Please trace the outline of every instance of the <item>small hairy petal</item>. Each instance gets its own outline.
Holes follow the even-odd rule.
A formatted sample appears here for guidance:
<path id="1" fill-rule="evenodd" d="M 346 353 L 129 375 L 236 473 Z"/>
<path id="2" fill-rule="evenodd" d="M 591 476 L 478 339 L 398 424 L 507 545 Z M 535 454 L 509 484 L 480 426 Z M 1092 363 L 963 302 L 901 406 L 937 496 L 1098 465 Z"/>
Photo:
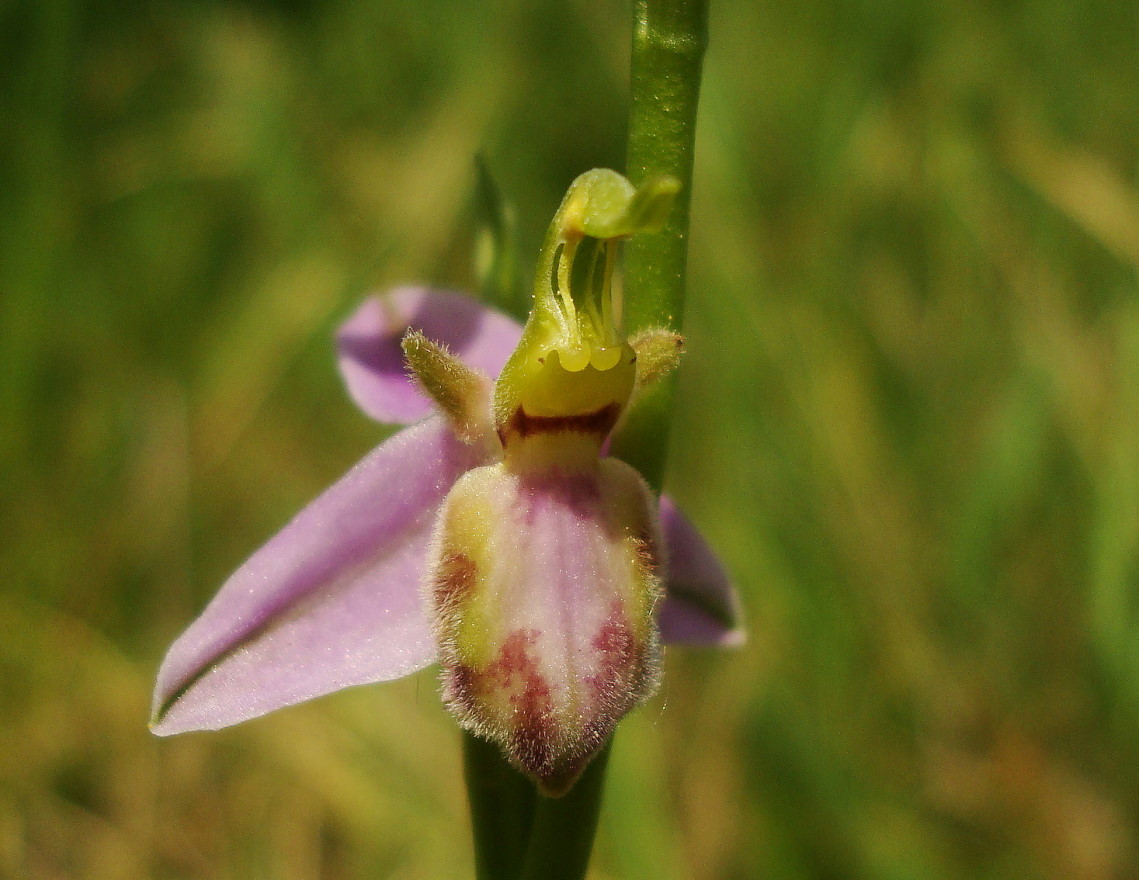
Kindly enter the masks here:
<path id="1" fill-rule="evenodd" d="M 633 335 L 628 341 L 636 354 L 636 390 L 642 390 L 654 384 L 678 366 L 683 353 L 684 339 L 679 333 L 663 328 L 646 328 Z"/>
<path id="2" fill-rule="evenodd" d="M 659 679 L 659 646 L 654 612 L 660 596 L 660 541 L 653 502 L 641 478 L 624 463 L 609 458 L 584 471 L 563 472 L 554 469 L 517 475 L 500 464 L 473 469 L 456 484 L 442 511 L 425 589 L 433 614 L 443 668 L 445 701 L 464 727 L 499 744 L 513 764 L 538 782 L 545 792 L 556 796 L 569 788 L 624 715 L 654 692 Z"/>
<path id="3" fill-rule="evenodd" d="M 428 665 L 434 658 L 434 644 L 419 591 L 434 518 L 445 496 L 460 475 L 478 463 L 471 448 L 461 443 L 439 416 L 399 432 L 375 450 L 313 502 L 233 574 L 198 619 L 171 647 L 160 669 L 153 702 L 153 730 L 161 735 L 226 726 L 345 687 L 397 678 Z"/>
<path id="4" fill-rule="evenodd" d="M 426 338 L 420 331 L 412 330 L 405 335 L 402 344 L 409 370 L 425 393 L 431 398 L 451 424 L 456 433 L 464 442 L 471 443 L 490 436 L 490 402 L 491 382 L 485 374 L 468 366 L 444 346 Z"/>
<path id="5" fill-rule="evenodd" d="M 731 646 L 743 644 L 745 636 L 738 595 L 719 559 L 700 533 L 667 495 L 661 497 L 659 509 L 661 526 L 668 553 L 668 568 L 665 586 L 665 600 L 662 604 L 659 618 L 662 638 L 666 643 L 719 646 Z"/>
<path id="6" fill-rule="evenodd" d="M 352 398 L 366 414 L 380 422 L 409 424 L 427 416 L 433 411 L 434 405 L 407 373 L 401 341 L 407 329 L 418 330 L 427 338 L 446 347 L 467 365 L 492 377 L 497 376 L 521 337 L 521 326 L 509 317 L 465 295 L 421 287 L 402 287 L 385 294 L 368 298 L 337 332 L 338 364 Z"/>

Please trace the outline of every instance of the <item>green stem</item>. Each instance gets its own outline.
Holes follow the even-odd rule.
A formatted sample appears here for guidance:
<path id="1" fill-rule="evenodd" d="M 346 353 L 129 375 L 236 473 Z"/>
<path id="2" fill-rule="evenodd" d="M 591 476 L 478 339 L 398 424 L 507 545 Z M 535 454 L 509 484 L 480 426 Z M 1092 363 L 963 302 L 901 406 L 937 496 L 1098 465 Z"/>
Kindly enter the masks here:
<path id="1" fill-rule="evenodd" d="M 627 176 L 635 186 L 654 175 L 671 175 L 683 185 L 663 232 L 633 236 L 626 251 L 626 299 L 624 323 L 627 328 L 681 325 L 686 274 L 688 229 L 697 106 L 703 56 L 707 39 L 707 0 L 635 0 L 632 54 L 630 123 L 627 150 Z M 570 792 L 558 800 L 539 796 L 532 784 L 509 766 L 495 747 L 464 733 L 466 771 L 474 832 L 479 880 L 582 880 L 586 874 L 601 805 L 609 744 L 592 762 Z M 638 469 L 658 493 L 663 480 L 673 383 L 666 378 L 631 410 L 613 444 L 614 453 Z"/>
<path id="2" fill-rule="evenodd" d="M 526 855 L 538 797 L 534 783 L 509 765 L 496 745 L 463 731 L 464 764 L 475 844 L 477 880 L 509 880 L 520 875 Z"/>
<path id="3" fill-rule="evenodd" d="M 650 326 L 681 327 L 686 279 L 688 230 L 696 120 L 703 57 L 707 41 L 708 0 L 635 0 L 631 79 L 632 83 L 626 174 L 635 187 L 650 176 L 668 174 L 683 184 L 663 232 L 634 236 L 627 245 L 625 260 L 626 305 L 624 323 L 629 330 Z M 613 443 L 613 453 L 636 468 L 658 492 L 663 482 L 674 380 L 665 379 L 638 401 L 627 416 Z"/>
<path id="4" fill-rule="evenodd" d="M 570 791 L 560 798 L 538 797 L 529 847 L 520 880 L 580 880 L 586 875 L 600 811 L 610 744 L 606 745 L 593 760 Z"/>
<path id="5" fill-rule="evenodd" d="M 599 752 L 570 791 L 558 799 L 539 795 L 534 784 L 508 764 L 497 746 L 463 731 L 465 773 L 474 833 L 477 879 L 482 880 L 579 880 L 585 877 L 599 816 L 609 749 L 608 744 Z"/>

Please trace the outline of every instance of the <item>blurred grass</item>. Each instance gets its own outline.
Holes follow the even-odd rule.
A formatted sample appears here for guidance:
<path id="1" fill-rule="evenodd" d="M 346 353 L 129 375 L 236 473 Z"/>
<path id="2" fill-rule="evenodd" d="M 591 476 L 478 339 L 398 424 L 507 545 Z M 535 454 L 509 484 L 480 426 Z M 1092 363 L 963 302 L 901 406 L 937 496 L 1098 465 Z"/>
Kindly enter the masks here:
<path id="1" fill-rule="evenodd" d="M 1126 878 L 1139 876 L 1139 148 L 1139 21 L 1130 3 L 1060 0 L 766 4 L 714 3 L 695 193 L 688 340 L 671 475 L 672 490 L 728 558 L 747 599 L 752 641 L 732 656 L 671 651 L 664 694 L 626 723 L 618 740 L 594 874 L 599 878 Z M 470 285 L 463 221 L 479 149 L 516 207 L 529 256 L 568 180 L 585 167 L 621 164 L 627 33 L 623 4 L 251 1 L 247 3 L 17 3 L 0 6 L 0 522 L 0 876 L 18 878 L 463 877 L 471 870 L 456 736 L 430 676 L 342 694 L 226 732 L 158 741 L 144 729 L 152 677 L 163 650 L 245 555 L 382 436 L 347 403 L 332 369 L 330 331 L 368 288 L 411 280 Z"/>

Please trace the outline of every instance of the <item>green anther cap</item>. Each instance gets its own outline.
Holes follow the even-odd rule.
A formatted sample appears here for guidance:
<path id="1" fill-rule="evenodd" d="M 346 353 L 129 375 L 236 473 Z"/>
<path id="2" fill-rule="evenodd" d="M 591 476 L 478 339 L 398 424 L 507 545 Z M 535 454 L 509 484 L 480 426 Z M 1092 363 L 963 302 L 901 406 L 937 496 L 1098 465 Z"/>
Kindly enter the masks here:
<path id="1" fill-rule="evenodd" d="M 581 416 L 607 409 L 617 415 L 626 405 L 634 385 L 635 356 L 621 329 L 621 301 L 613 286 L 617 242 L 634 234 L 661 230 L 681 185 L 672 177 L 655 177 L 636 188 L 616 171 L 595 168 L 579 176 L 570 187 L 552 221 L 541 252 L 534 287 L 534 306 L 520 343 L 501 374 L 495 393 L 495 422 L 505 443 L 509 437 L 508 425 L 520 415 Z M 575 259 L 579 253 L 587 253 L 586 271 L 575 271 Z"/>
<path id="2" fill-rule="evenodd" d="M 580 175 L 570 187 L 561 211 L 563 232 L 568 236 L 577 233 L 599 239 L 613 239 L 627 237 L 637 233 L 656 232 L 663 228 L 680 187 L 680 182 L 670 176 L 657 176 L 645 181 L 638 190 L 623 176 L 609 169 L 594 169 Z"/>

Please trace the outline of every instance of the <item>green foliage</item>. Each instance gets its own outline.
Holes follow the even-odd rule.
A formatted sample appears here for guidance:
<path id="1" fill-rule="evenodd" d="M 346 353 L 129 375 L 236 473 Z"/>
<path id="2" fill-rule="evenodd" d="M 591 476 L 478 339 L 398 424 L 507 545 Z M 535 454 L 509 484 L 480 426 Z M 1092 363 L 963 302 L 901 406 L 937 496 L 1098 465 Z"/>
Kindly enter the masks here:
<path id="1" fill-rule="evenodd" d="M 1069 0 L 767 4 L 726 0 L 713 6 L 698 140 L 685 333 L 668 487 L 726 556 L 746 596 L 751 642 L 733 655 L 670 650 L 663 697 L 624 723 L 613 750 L 593 876 L 639 878 L 1125 878 L 1139 857 L 1139 198 L 1136 16 L 1128 4 Z M 333 369 L 330 331 L 368 289 L 411 280 L 475 287 L 467 228 L 457 222 L 477 192 L 473 157 L 482 150 L 523 237 L 514 253 L 529 261 L 566 184 L 587 167 L 622 167 L 629 35 L 624 3 L 289 2 L 22 3 L 0 9 L 0 470 L 4 484 L 0 560 L 0 876 L 39 878 L 452 878 L 472 875 L 458 731 L 439 707 L 432 675 L 328 698 L 227 732 L 158 741 L 145 731 L 150 687 L 162 651 L 250 551 L 382 437 L 346 400 Z"/>

